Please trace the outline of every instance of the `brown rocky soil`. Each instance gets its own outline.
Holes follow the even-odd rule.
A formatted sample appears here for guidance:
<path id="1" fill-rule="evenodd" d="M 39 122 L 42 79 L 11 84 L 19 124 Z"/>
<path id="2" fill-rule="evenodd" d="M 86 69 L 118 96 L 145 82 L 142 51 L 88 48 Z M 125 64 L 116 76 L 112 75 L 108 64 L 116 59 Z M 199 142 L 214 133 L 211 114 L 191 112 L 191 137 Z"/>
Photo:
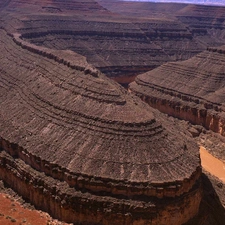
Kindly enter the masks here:
<path id="1" fill-rule="evenodd" d="M 39 210 L 35 210 L 33 206 L 26 202 L 11 189 L 4 186 L 3 182 L 1 180 L 0 183 L 0 203 L 1 201 L 0 208 L 0 224 L 3 225 L 13 225 L 11 224 L 20 225 L 68 225 L 68 224 L 53 219 L 46 213 Z"/>

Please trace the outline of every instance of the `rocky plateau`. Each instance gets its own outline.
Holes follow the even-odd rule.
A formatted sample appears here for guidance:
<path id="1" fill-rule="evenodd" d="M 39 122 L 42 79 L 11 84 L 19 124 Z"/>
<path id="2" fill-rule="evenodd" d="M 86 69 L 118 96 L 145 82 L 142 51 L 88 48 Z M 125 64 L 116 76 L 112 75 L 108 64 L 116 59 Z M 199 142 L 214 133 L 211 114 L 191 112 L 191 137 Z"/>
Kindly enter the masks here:
<path id="1" fill-rule="evenodd" d="M 97 1 L 65 1 L 67 2 L 46 0 L 37 3 L 37 1 L 3 0 L 2 5 L 2 22 L 9 33 L 20 33 L 23 39 L 35 44 L 36 45 L 58 50 L 72 50 L 86 57 L 88 62 L 110 77 L 121 83 L 126 85 L 135 79 L 136 75 L 150 70 L 169 61 L 185 60 L 199 53 L 204 50 L 209 46 L 219 46 L 225 44 L 224 38 L 225 8 L 182 4 L 163 4 L 116 1 L 115 0 L 105 1 L 101 0 Z M 10 25 L 6 21 L 11 21 Z"/>

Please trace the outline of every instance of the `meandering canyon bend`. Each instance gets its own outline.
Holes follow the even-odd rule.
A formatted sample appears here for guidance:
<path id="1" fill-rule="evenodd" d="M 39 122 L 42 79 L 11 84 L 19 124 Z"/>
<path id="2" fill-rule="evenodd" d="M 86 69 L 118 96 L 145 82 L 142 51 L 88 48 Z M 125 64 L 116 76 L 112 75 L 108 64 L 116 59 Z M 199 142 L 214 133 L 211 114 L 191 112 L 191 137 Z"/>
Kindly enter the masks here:
<path id="1" fill-rule="evenodd" d="M 212 131 L 224 135 L 223 113 L 224 81 L 224 30 L 225 8 L 179 4 L 134 3 L 119 1 L 70 0 L 66 1 L 2 0 L 0 6 L 0 179 L 37 208 L 49 213 L 53 218 L 77 225 L 166 225 L 188 225 L 192 224 L 221 225 L 224 217 L 224 209 L 219 199 L 224 189 L 223 184 L 219 186 L 219 193 L 202 172 L 198 143 L 203 140 L 202 135 Z M 208 204 L 211 196 L 216 196 L 212 202 L 218 211 L 211 213 Z M 131 82 L 128 91 L 115 81 L 127 86 Z M 182 122 L 175 118 L 185 119 L 190 122 Z M 171 116 L 163 115 L 157 109 Z"/>

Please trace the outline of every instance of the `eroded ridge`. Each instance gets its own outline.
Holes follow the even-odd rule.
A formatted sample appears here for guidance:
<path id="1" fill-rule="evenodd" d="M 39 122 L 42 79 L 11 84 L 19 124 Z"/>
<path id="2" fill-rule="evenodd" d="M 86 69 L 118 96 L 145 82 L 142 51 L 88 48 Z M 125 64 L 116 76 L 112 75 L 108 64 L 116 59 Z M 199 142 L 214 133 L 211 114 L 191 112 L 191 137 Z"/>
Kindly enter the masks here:
<path id="1" fill-rule="evenodd" d="M 152 106 L 164 112 L 179 118 L 187 120 L 195 124 L 199 124 L 220 134 L 225 135 L 224 99 L 225 91 L 224 86 L 225 82 L 224 77 L 224 72 L 225 54 L 224 47 L 218 48 L 209 48 L 205 51 L 190 59 L 182 62 L 178 62 L 168 63 L 152 71 L 139 76 L 138 77 L 135 82 L 130 85 L 130 90 L 140 96 L 141 98 Z"/>
<path id="2" fill-rule="evenodd" d="M 47 211 L 53 216 L 66 221 L 82 224 L 131 224 L 144 223 L 159 224 L 174 224 L 173 210 L 177 211 L 176 216 L 177 225 L 187 221 L 197 213 L 201 195 L 200 181 L 201 169 L 197 146 L 190 141 L 164 125 L 153 114 L 147 105 L 96 70 L 89 68 L 84 58 L 72 52 L 56 51 L 38 47 L 21 40 L 18 35 L 10 36 L 0 29 L 1 38 L 0 43 L 0 106 L 0 178 L 37 206 Z"/>

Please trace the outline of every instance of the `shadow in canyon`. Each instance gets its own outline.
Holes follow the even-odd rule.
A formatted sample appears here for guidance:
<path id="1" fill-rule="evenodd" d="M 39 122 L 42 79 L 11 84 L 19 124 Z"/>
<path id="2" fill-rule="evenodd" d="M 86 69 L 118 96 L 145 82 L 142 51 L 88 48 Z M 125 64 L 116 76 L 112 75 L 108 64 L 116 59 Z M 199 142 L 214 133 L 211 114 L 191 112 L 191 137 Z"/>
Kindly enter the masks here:
<path id="1" fill-rule="evenodd" d="M 197 216 L 190 221 L 183 225 L 224 225 L 225 221 L 225 210 L 215 189 L 214 187 L 216 184 L 219 190 L 220 188 L 222 193 L 223 192 L 225 188 L 223 184 L 216 181 L 214 185 L 213 184 L 214 180 L 211 181 L 203 172 L 202 176 L 203 196 L 202 202 L 201 202 L 198 216 Z"/>

